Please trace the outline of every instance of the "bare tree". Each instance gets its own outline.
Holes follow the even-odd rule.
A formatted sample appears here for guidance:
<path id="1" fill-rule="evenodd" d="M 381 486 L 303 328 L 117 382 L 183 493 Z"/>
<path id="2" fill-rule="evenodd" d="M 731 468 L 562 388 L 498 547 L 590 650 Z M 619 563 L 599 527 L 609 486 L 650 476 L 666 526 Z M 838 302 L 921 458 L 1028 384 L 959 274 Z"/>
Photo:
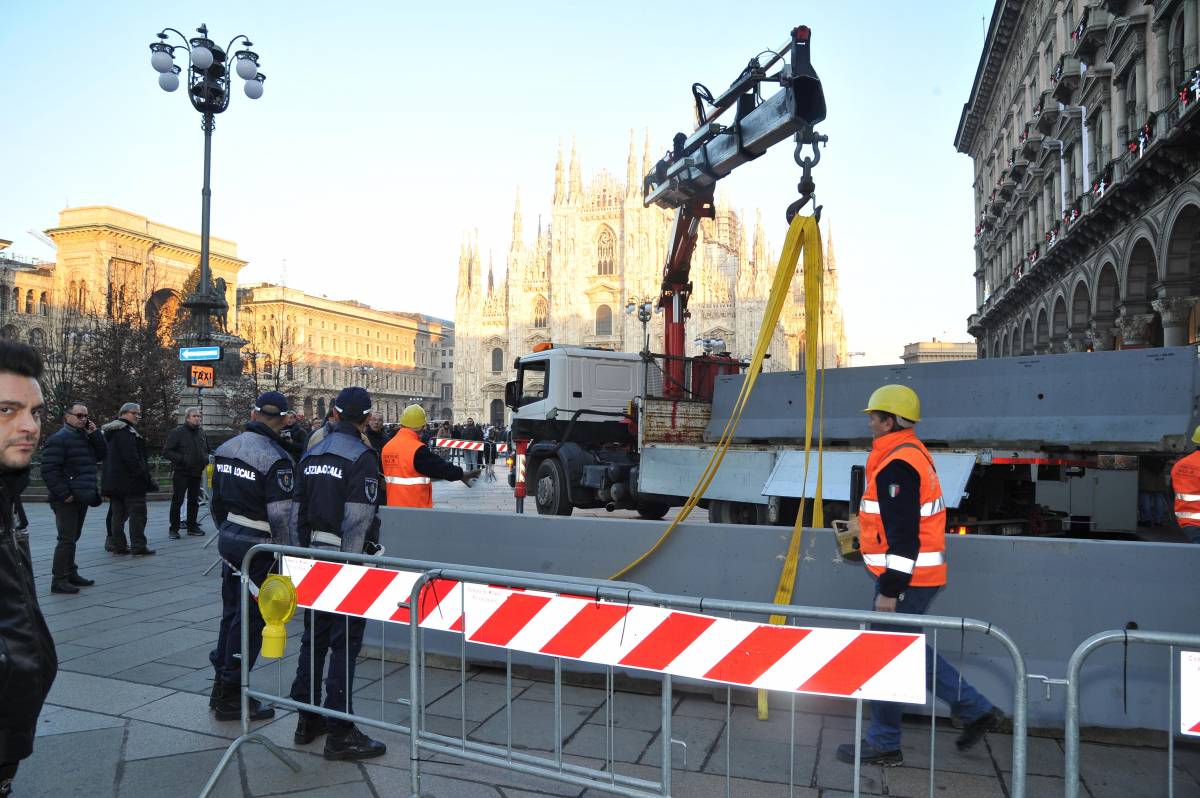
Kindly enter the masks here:
<path id="1" fill-rule="evenodd" d="M 179 315 L 177 303 L 160 304 L 150 301 L 160 283 L 151 267 L 114 274 L 106 295 L 104 312 L 95 314 L 95 327 L 84 335 L 79 346 L 78 361 L 73 372 L 72 387 L 79 398 L 88 403 L 94 417 L 101 421 L 114 418 L 122 402 L 135 401 L 142 406 L 143 416 L 140 429 L 153 445 L 162 441 L 167 431 L 175 425 L 183 372 L 173 348 L 175 344 L 173 332 Z"/>
<path id="2" fill-rule="evenodd" d="M 284 319 L 276 319 L 253 308 L 243 308 L 239 313 L 239 335 L 246 341 L 241 350 L 241 373 L 225 393 L 226 414 L 240 424 L 245 417 L 247 410 L 262 392 L 277 391 L 288 397 L 290 403 L 295 404 L 304 382 L 300 364 L 303 358 L 303 348 L 299 343 L 299 331 L 295 324 Z"/>

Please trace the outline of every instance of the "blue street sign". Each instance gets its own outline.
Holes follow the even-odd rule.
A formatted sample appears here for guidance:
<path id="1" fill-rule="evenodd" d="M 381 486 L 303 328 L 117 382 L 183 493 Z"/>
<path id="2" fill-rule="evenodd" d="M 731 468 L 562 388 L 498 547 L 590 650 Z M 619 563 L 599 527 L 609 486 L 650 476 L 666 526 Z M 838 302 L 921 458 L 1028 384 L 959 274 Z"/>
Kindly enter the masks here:
<path id="1" fill-rule="evenodd" d="M 179 350 L 179 360 L 185 362 L 210 361 L 221 360 L 223 352 L 221 346 L 201 346 L 199 347 L 181 347 Z"/>

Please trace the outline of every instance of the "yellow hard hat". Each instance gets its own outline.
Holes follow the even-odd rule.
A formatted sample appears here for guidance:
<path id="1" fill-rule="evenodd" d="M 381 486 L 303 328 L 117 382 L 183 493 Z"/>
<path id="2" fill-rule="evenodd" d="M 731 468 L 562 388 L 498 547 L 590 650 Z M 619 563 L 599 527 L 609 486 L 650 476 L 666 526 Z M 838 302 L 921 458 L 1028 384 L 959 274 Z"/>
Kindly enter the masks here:
<path id="1" fill-rule="evenodd" d="M 419 405 L 413 404 L 405 408 L 401 416 L 400 423 L 402 426 L 410 429 L 420 429 L 426 426 L 427 422 L 427 414 L 423 407 Z"/>
<path id="2" fill-rule="evenodd" d="M 888 384 L 880 387 L 873 392 L 866 407 L 863 412 L 877 411 L 889 413 L 914 422 L 920 421 L 920 401 L 916 392 L 907 386 L 895 384 Z"/>
<path id="3" fill-rule="evenodd" d="M 1200 444 L 1200 426 L 1197 426 L 1193 432 L 1191 438 L 1192 443 Z"/>

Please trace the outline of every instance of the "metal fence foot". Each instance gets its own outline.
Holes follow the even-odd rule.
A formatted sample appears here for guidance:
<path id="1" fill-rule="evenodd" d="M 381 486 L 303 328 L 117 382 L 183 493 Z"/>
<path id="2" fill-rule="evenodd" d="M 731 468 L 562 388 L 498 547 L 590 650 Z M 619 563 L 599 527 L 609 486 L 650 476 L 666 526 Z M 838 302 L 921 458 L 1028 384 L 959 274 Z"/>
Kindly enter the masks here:
<path id="1" fill-rule="evenodd" d="M 294 772 L 299 773 L 301 769 L 300 765 L 269 739 L 256 731 L 255 733 L 240 736 L 230 744 L 200 793 L 198 798 L 207 798 L 211 793 L 221 775 L 232 759 L 238 748 L 247 743 L 253 742 L 261 744 Z"/>

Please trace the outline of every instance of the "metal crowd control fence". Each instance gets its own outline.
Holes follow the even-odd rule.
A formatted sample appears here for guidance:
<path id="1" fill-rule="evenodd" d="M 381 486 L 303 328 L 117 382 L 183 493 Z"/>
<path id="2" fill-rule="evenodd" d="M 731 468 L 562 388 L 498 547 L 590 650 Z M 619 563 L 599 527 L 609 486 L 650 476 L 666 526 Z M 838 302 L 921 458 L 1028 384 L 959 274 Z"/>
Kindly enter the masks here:
<path id="1" fill-rule="evenodd" d="M 243 574 L 255 554 L 274 553 L 300 575 L 300 592 L 307 595 L 307 576 L 321 568 L 320 583 L 337 586 L 332 597 L 306 598 L 301 604 L 331 608 L 370 604 L 372 609 L 351 613 L 365 618 L 419 619 L 408 628 L 408 698 L 392 697 L 391 703 L 408 707 L 409 726 L 388 721 L 386 688 L 381 687 L 378 719 L 358 711 L 348 714 L 284 696 L 281 676 L 274 694 L 252 687 L 244 658 L 242 668 L 242 735 L 231 744 L 200 796 L 207 796 L 235 751 L 246 742 L 260 742 L 293 769 L 299 767 L 265 737 L 249 731 L 249 698 L 408 735 L 412 796 L 420 796 L 424 751 L 629 798 L 663 798 L 672 795 L 673 750 L 681 748 L 687 768 L 687 745 L 673 738 L 673 672 L 676 666 L 632 666 L 639 676 L 660 681 L 657 781 L 618 773 L 615 673 L 631 669 L 626 658 L 617 665 L 583 649 L 546 654 L 518 643 L 519 636 L 490 642 L 482 632 L 489 622 L 467 617 L 467 585 L 487 591 L 500 590 L 529 604 L 527 621 L 535 618 L 544 600 L 582 600 L 590 610 L 620 619 L 637 607 L 667 610 L 714 624 L 745 617 L 787 616 L 790 625 L 800 618 L 832 622 L 838 629 L 775 627 L 765 634 L 780 634 L 797 640 L 819 633 L 878 639 L 891 633 L 864 634 L 870 623 L 933 629 L 932 636 L 904 633 L 904 647 L 925 657 L 927 639 L 934 654 L 916 678 L 917 696 L 922 695 L 928 673 L 936 668 L 938 630 L 981 633 L 999 641 L 1013 658 L 1013 725 L 1011 798 L 1025 798 L 1026 764 L 1026 671 L 1023 657 L 1008 634 L 988 623 L 970 619 L 789 606 L 657 594 L 635 584 L 494 570 L 263 544 L 247 552 Z M 602 668 L 604 680 L 604 749 L 601 768 L 571 762 L 564 754 L 562 659 L 586 661 Z M 524 750 L 514 744 L 513 652 L 549 661 L 553 675 L 553 751 L 538 746 Z M 504 744 L 468 735 L 468 642 L 477 654 L 481 643 L 497 646 L 488 663 L 504 660 Z M 426 635 L 429 630 L 459 632 L 458 685 L 441 696 L 442 702 L 456 690 L 460 715 L 457 735 L 437 732 L 428 723 L 431 694 L 426 688 Z M 796 782 L 796 692 L 850 698 L 856 705 L 853 795 L 860 795 L 863 685 L 870 676 L 841 691 L 790 686 L 788 793 L 810 785 Z M 348 564 L 416 572 L 408 592 L 378 590 L 365 598 L 354 593 L 359 583 L 387 581 L 388 574 L 366 573 L 340 584 L 331 572 Z M 759 686 L 763 683 L 709 675 L 703 679 L 726 683 L 724 770 L 727 797 L 733 795 L 735 743 L 730 736 L 734 686 Z M 937 719 L 930 690 L 929 795 L 935 795 Z M 607 630 L 613 634 L 587 642 L 587 646 L 626 632 L 618 619 Z M 839 670 L 844 663 L 834 652 L 821 668 Z M 381 675 L 385 670 L 387 627 L 379 652 Z M 247 583 L 244 578 L 240 597 L 243 615 L 248 611 Z M 242 625 L 242 644 L 245 651 L 247 627 Z M 320 678 L 310 667 L 310 679 Z"/>
<path id="2" fill-rule="evenodd" d="M 1092 635 L 1075 649 L 1068 663 L 1065 735 L 1065 798 L 1078 798 L 1080 785 L 1080 702 L 1081 670 L 1085 660 L 1096 650 L 1107 645 L 1136 643 L 1168 647 L 1167 796 L 1174 797 L 1174 753 L 1176 730 L 1175 697 L 1175 658 L 1176 646 L 1200 650 L 1200 635 L 1136 630 L 1109 630 Z"/>

